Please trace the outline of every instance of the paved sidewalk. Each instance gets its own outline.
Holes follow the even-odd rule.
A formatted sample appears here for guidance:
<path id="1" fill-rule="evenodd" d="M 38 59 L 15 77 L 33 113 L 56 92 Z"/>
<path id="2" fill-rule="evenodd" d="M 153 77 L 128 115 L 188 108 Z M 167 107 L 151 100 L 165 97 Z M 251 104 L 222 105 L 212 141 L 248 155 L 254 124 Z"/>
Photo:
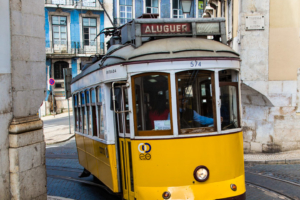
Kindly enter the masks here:
<path id="1" fill-rule="evenodd" d="M 40 118 L 43 120 L 44 124 L 44 131 L 45 141 L 47 145 L 52 144 L 60 143 L 68 140 L 74 137 L 73 118 L 73 114 L 71 111 L 70 113 L 71 129 L 71 133 L 70 135 L 69 124 L 68 113 L 69 112 L 55 115 L 50 115 Z"/>
<path id="2" fill-rule="evenodd" d="M 266 164 L 300 164 L 300 150 L 292 150 L 294 151 L 289 151 L 277 153 L 268 153 L 248 154 L 244 154 L 244 158 L 246 165 L 247 163 Z"/>

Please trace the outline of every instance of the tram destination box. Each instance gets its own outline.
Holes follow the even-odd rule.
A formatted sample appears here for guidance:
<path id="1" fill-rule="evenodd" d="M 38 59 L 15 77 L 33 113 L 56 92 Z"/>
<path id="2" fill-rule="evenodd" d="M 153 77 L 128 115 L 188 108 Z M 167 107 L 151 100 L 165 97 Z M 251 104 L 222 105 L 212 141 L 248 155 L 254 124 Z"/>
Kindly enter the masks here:
<path id="1" fill-rule="evenodd" d="M 144 18 L 140 19 L 135 19 L 128 23 L 123 26 L 121 30 L 122 36 L 121 44 L 130 43 L 137 48 L 142 45 L 143 41 L 145 41 L 150 37 L 165 37 L 188 36 L 192 37 L 205 36 L 217 36 L 221 37 L 221 41 L 225 44 L 227 43 L 226 36 L 225 22 L 225 18 L 213 18 L 205 19 L 207 18 L 189 19 L 155 19 Z"/>

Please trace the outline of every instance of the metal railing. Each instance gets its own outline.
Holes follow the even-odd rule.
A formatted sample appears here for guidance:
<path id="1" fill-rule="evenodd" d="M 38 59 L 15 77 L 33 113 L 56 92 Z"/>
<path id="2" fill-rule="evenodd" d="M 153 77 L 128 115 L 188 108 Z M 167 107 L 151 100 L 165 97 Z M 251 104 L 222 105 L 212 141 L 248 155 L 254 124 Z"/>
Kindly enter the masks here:
<path id="1" fill-rule="evenodd" d="M 45 4 L 48 4 L 64 6 L 69 6 L 84 7 L 99 8 L 100 6 L 99 2 L 96 0 L 45 0 Z"/>
<path id="2" fill-rule="evenodd" d="M 114 18 L 114 26 L 117 27 L 118 27 L 127 23 L 128 22 L 129 22 L 133 19 L 131 18 Z"/>
<path id="3" fill-rule="evenodd" d="M 69 41 L 46 41 L 46 53 L 49 54 L 96 54 L 94 53 L 104 54 L 104 42 L 92 41 L 83 42 Z"/>

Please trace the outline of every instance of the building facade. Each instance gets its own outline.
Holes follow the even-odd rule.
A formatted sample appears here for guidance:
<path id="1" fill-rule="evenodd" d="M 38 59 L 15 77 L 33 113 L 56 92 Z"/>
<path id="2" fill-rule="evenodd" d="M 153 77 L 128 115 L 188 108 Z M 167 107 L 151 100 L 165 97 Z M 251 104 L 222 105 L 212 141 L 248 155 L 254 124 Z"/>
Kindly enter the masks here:
<path id="1" fill-rule="evenodd" d="M 296 0 L 289 0 L 285 1 L 283 6 L 281 1 L 277 0 L 221 0 L 217 1 L 208 1 L 215 6 L 214 12 L 218 12 L 217 17 L 225 16 L 227 23 L 227 42 L 234 50 L 240 54 L 241 62 L 241 71 L 240 71 L 242 86 L 241 102 L 243 108 L 242 113 L 244 136 L 244 151 L 249 153 L 254 152 L 276 152 L 300 149 L 300 129 L 299 122 L 300 118 L 299 114 L 300 94 L 300 66 L 298 60 L 298 55 L 300 51 L 299 26 L 299 10 L 300 2 Z"/>
<path id="2" fill-rule="evenodd" d="M 0 71 L 0 103 L 0 198 L 2 200 L 19 199 L 47 199 L 46 180 L 45 153 L 45 145 L 43 133 L 43 123 L 37 115 L 38 110 L 46 94 L 45 65 L 45 43 L 44 20 L 44 2 L 32 0 L 16 1 L 0 0 L 0 60 L 1 64 Z"/>
<path id="3" fill-rule="evenodd" d="M 72 68 L 72 77 L 75 77 L 81 70 L 85 63 L 91 60 L 94 55 L 99 57 L 105 54 L 105 43 L 106 39 L 103 34 L 97 37 L 100 32 L 105 27 L 109 27 L 113 26 L 108 16 L 112 14 L 112 3 L 108 0 L 104 1 L 92 0 L 45 0 L 45 22 L 46 54 L 46 63 L 47 85 L 48 83 L 46 100 L 43 104 L 42 109 L 42 115 L 50 114 L 50 112 L 59 113 L 68 108 L 67 101 L 65 98 L 63 71 L 64 68 Z M 48 82 L 49 78 L 53 78 L 56 83 L 51 87 Z M 72 109 L 72 101 L 70 101 L 70 106 Z"/>

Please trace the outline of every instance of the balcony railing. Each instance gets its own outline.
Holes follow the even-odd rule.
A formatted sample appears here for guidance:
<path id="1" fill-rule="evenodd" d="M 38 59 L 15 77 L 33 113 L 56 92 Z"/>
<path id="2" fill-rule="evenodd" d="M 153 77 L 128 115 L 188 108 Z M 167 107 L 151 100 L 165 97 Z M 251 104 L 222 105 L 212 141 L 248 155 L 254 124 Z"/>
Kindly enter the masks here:
<path id="1" fill-rule="evenodd" d="M 46 53 L 49 54 L 94 54 L 98 53 L 100 54 L 104 54 L 104 42 L 93 41 L 85 42 L 64 41 L 63 41 L 46 41 Z"/>
<path id="2" fill-rule="evenodd" d="M 48 4 L 64 6 L 69 6 L 84 7 L 99 8 L 100 6 L 98 0 L 45 0 L 45 4 Z"/>
<path id="3" fill-rule="evenodd" d="M 114 18 L 114 23 L 115 27 L 118 27 L 127 23 L 128 22 L 129 22 L 133 19 L 129 18 Z"/>

